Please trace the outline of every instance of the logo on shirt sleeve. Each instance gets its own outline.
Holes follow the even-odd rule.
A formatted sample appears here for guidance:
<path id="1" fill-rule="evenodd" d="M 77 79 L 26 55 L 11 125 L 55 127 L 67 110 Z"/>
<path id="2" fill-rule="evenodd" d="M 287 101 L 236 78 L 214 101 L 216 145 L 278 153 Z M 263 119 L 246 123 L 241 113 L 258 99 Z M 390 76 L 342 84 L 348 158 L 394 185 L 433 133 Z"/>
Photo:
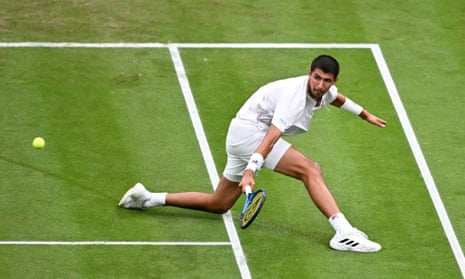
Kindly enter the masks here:
<path id="1" fill-rule="evenodd" d="M 285 127 L 289 126 L 288 125 L 288 122 L 285 120 L 281 118 L 279 118 L 279 123 L 281 124 Z"/>

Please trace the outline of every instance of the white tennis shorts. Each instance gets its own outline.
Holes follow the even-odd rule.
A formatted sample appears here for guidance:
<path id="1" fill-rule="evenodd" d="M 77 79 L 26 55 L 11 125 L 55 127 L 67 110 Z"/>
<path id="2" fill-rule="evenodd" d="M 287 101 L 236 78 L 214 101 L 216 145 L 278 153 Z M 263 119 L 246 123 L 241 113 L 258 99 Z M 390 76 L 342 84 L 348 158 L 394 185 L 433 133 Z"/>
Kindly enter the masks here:
<path id="1" fill-rule="evenodd" d="M 224 177 L 233 182 L 240 182 L 241 178 L 250 158 L 263 139 L 267 131 L 267 127 L 261 127 L 256 123 L 250 121 L 237 119 L 236 118 L 231 121 L 226 139 L 227 162 L 223 174 Z M 276 143 L 271 151 L 265 159 L 263 167 L 268 169 L 273 170 L 291 145 L 291 144 L 281 138 Z"/>

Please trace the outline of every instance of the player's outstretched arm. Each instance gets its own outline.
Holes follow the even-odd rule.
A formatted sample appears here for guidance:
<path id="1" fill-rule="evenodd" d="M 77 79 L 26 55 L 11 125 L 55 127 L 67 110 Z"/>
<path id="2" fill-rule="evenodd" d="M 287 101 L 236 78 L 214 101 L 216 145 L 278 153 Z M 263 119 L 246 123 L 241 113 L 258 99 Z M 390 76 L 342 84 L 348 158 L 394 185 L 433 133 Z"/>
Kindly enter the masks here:
<path id="1" fill-rule="evenodd" d="M 387 121 L 384 120 L 372 114 L 353 101 L 347 97 L 340 93 L 338 93 L 336 98 L 331 104 L 342 109 L 359 116 L 370 123 L 379 127 L 383 128 L 387 125 Z"/>

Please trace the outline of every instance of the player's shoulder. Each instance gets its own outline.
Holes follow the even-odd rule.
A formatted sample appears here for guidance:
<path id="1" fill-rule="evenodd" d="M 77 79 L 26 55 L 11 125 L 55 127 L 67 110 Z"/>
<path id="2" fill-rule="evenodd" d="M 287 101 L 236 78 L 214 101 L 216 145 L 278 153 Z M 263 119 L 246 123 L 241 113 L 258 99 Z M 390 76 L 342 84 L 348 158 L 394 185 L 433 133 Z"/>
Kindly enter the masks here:
<path id="1" fill-rule="evenodd" d="M 327 93 L 324 97 L 326 103 L 330 103 L 334 101 L 337 97 L 338 91 L 337 87 L 334 85 L 332 85 L 329 89 Z"/>
<path id="2" fill-rule="evenodd" d="M 338 87 L 337 89 L 336 85 L 332 85 L 329 89 L 328 91 L 334 94 L 337 94 L 338 92 Z"/>

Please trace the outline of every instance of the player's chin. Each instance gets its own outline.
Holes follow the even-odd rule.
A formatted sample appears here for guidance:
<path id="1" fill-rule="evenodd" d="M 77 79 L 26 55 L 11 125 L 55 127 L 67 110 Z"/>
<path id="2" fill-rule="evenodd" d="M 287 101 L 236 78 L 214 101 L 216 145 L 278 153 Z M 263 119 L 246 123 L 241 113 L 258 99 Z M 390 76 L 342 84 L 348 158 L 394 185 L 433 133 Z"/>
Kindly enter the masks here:
<path id="1" fill-rule="evenodd" d="M 314 91 L 314 93 L 312 95 L 313 98 L 318 100 L 322 98 L 325 93 L 326 92 L 318 91 Z"/>
<path id="2" fill-rule="evenodd" d="M 319 99 L 325 94 L 320 90 L 313 89 L 310 94 L 311 97 L 315 99 Z"/>

